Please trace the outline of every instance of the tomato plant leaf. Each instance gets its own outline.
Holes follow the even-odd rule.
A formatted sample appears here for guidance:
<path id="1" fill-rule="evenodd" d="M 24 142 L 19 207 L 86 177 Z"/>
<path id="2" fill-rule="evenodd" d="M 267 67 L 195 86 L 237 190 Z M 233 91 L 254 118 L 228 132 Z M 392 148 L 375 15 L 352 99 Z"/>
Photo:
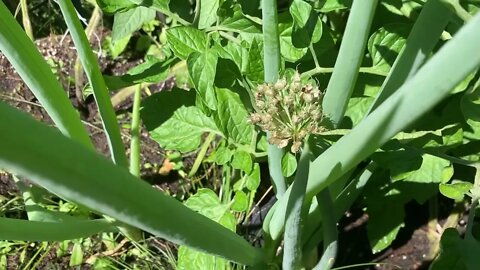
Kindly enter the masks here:
<path id="1" fill-rule="evenodd" d="M 260 167 L 258 163 L 254 163 L 253 169 L 251 173 L 247 176 L 245 185 L 249 191 L 256 191 L 260 184 L 261 178 L 260 171 Z"/>
<path id="2" fill-rule="evenodd" d="M 172 117 L 160 126 L 151 132 L 151 137 L 163 147 L 168 150 L 177 150 L 181 152 L 187 152 L 195 150 L 199 146 L 201 139 L 201 135 L 206 132 L 220 133 L 213 120 L 203 114 L 201 110 L 195 107 L 187 107 L 183 106 L 176 110 Z"/>
<path id="3" fill-rule="evenodd" d="M 233 168 L 241 170 L 248 174 L 252 171 L 253 160 L 250 154 L 244 151 L 236 151 L 233 155 L 232 163 L 231 164 Z"/>
<path id="4" fill-rule="evenodd" d="M 317 42 L 320 40 L 322 33 L 322 23 L 312 6 L 308 3 L 302 0 L 295 0 L 290 7 L 290 14 L 292 15 L 293 21 L 292 43 L 295 47 L 300 48 L 305 48 L 312 44 Z"/>
<path id="5" fill-rule="evenodd" d="M 219 198 L 212 190 L 203 188 L 198 190 L 196 194 L 189 198 L 185 203 L 186 206 L 195 211 L 221 224 L 225 227 L 235 232 L 236 221 L 234 216 L 229 210 L 229 206 L 221 203 Z M 179 250 L 177 269 L 207 269 L 224 270 L 228 265 L 228 261 L 222 258 L 211 255 L 183 246 L 179 247 Z"/>
<path id="6" fill-rule="evenodd" d="M 469 190 L 473 187 L 473 184 L 469 182 L 461 181 L 455 181 L 452 183 L 440 183 L 439 188 L 440 193 L 445 196 L 449 198 L 457 201 L 461 201 Z"/>
<path id="7" fill-rule="evenodd" d="M 262 82 L 264 79 L 264 74 L 263 57 L 258 57 L 263 55 L 263 43 L 254 38 L 251 43 L 248 52 L 248 59 L 247 64 L 245 69 L 245 73 L 247 77 L 254 82 Z"/>
<path id="8" fill-rule="evenodd" d="M 117 12 L 114 17 L 114 21 L 112 29 L 112 42 L 116 42 L 138 30 L 141 28 L 143 24 L 154 20 L 156 15 L 156 11 L 146 7 L 141 6 L 122 12 Z"/>
<path id="9" fill-rule="evenodd" d="M 232 210 L 239 212 L 242 212 L 247 210 L 248 206 L 248 198 L 245 192 L 239 190 L 235 192 L 235 194 L 232 205 L 231 206 Z"/>
<path id="10" fill-rule="evenodd" d="M 248 113 L 238 95 L 230 90 L 222 88 L 217 88 L 217 110 L 214 119 L 218 127 L 227 138 L 232 140 L 237 143 L 245 145 L 250 145 L 254 131 L 253 126 L 247 122 Z"/>
<path id="11" fill-rule="evenodd" d="M 127 10 L 133 8 L 138 5 L 133 2 L 129 0 L 97 0 L 96 2 L 102 10 L 103 12 L 111 14 L 117 12 L 119 12 Z"/>
<path id="12" fill-rule="evenodd" d="M 199 16 L 198 27 L 199 29 L 203 29 L 208 27 L 215 23 L 217 20 L 217 11 L 219 7 L 219 0 L 203 0 L 201 1 L 200 2 L 200 12 Z"/>
<path id="13" fill-rule="evenodd" d="M 283 156 L 281 161 L 282 167 L 282 172 L 285 177 L 289 177 L 293 175 L 295 172 L 297 168 L 297 161 L 295 156 L 288 151 Z"/>
<path id="14" fill-rule="evenodd" d="M 167 42 L 172 50 L 176 56 L 184 60 L 186 60 L 191 53 L 196 52 L 204 52 L 207 48 L 207 37 L 206 33 L 195 28 L 187 26 L 181 26 L 179 27 L 174 27 L 167 30 L 166 34 Z"/>
<path id="15" fill-rule="evenodd" d="M 216 110 L 216 105 L 215 88 L 214 83 L 216 71 L 217 63 L 217 55 L 215 51 L 210 49 L 201 53 L 195 52 L 191 53 L 187 60 L 188 71 L 197 92 L 200 98 L 209 109 Z"/>
<path id="16" fill-rule="evenodd" d="M 373 62 L 373 66 L 377 69 L 383 72 L 388 73 L 398 55 L 403 48 L 406 42 L 406 38 L 410 29 L 409 25 L 401 24 L 394 24 L 390 25 L 386 25 L 378 30 L 369 38 L 367 47 Z"/>

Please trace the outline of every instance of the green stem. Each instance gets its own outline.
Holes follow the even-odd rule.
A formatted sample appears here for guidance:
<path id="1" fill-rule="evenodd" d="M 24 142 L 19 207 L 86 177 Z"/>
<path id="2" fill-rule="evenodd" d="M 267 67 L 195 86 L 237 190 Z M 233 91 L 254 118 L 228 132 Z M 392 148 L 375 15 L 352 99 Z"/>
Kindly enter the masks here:
<path id="1" fill-rule="evenodd" d="M 463 8 L 460 3 L 459 0 L 443 0 L 439 1 L 441 2 L 448 7 L 453 11 L 454 11 L 457 16 L 461 18 L 464 22 L 468 22 L 472 17 L 472 15 L 468 13 L 468 11 Z"/>
<path id="2" fill-rule="evenodd" d="M 316 196 L 322 217 L 324 252 L 321 259 L 317 265 L 314 269 L 328 270 L 332 268 L 333 264 L 334 264 L 338 249 L 338 233 L 336 225 L 337 221 L 331 196 L 328 188 L 326 188 Z"/>
<path id="3" fill-rule="evenodd" d="M 301 243 L 302 239 L 301 237 L 305 199 L 305 194 L 308 178 L 310 161 L 312 154 L 309 147 L 308 141 L 304 146 L 299 162 L 294 181 L 292 185 L 292 190 L 288 199 L 286 214 L 284 241 L 284 251 L 282 269 L 293 269 L 291 270 L 299 269 L 302 261 L 302 247 Z"/>
<path id="4" fill-rule="evenodd" d="M 140 161 L 140 112 L 142 85 L 140 84 L 135 87 L 135 89 L 132 112 L 131 133 L 130 156 L 130 173 L 138 178 L 140 175 L 140 166 L 141 168 Z"/>
<path id="5" fill-rule="evenodd" d="M 318 67 L 312 69 L 302 73 L 302 77 L 310 77 L 319 74 L 332 73 L 334 70 L 334 68 Z M 386 72 L 375 68 L 376 67 L 360 67 L 358 71 L 361 73 L 376 75 L 380 76 L 384 76 L 384 77 L 388 75 Z"/>
<path id="6" fill-rule="evenodd" d="M 410 78 L 416 74 L 419 69 L 430 55 L 442 34 L 452 15 L 452 11 L 439 1 L 427 1 L 416 21 L 408 37 L 405 47 L 395 61 L 376 98 L 369 111 L 365 116 L 367 116 L 396 91 L 403 84 Z"/>
<path id="7" fill-rule="evenodd" d="M 264 48 L 264 80 L 268 83 L 272 83 L 278 80 L 278 75 L 280 68 L 280 49 L 278 25 L 277 2 L 276 0 L 264 0 L 262 3 L 262 18 L 263 22 L 262 26 L 263 30 Z M 269 144 L 267 149 L 268 157 L 269 171 L 275 190 L 277 197 L 279 197 L 285 193 L 286 187 L 285 179 L 282 173 L 281 166 L 281 160 L 285 151 L 274 145 Z M 267 135 L 268 139 L 270 136 L 268 133 Z"/>
<path id="8" fill-rule="evenodd" d="M 209 134 L 205 140 L 198 154 L 190 172 L 188 175 L 188 177 L 193 177 L 196 173 L 202 162 L 211 143 L 215 138 L 216 134 L 214 133 L 209 133 Z"/>
<path id="9" fill-rule="evenodd" d="M 465 238 L 468 239 L 475 239 L 472 232 L 473 228 L 476 209 L 478 205 L 480 198 L 480 164 L 477 163 L 475 166 L 476 168 L 476 172 L 475 176 L 474 185 L 471 191 L 472 195 L 472 201 L 470 206 L 469 215 L 466 227 Z"/>
<path id="10" fill-rule="evenodd" d="M 364 1 L 354 1 L 350 13 L 347 23 L 345 33 L 340 48 L 338 56 L 332 76 L 329 82 L 325 96 L 323 100 L 323 104 L 324 114 L 329 116 L 330 120 L 338 126 L 342 120 L 350 97 L 353 91 L 359 71 L 360 65 L 363 59 L 365 48 L 369 35 L 370 26 L 373 19 L 378 0 L 366 0 Z"/>

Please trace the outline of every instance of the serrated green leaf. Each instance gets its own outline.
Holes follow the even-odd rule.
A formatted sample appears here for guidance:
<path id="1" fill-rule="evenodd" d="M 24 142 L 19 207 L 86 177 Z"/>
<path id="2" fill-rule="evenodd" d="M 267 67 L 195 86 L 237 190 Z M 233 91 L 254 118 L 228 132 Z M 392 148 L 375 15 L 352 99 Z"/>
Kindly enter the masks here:
<path id="1" fill-rule="evenodd" d="M 210 26 L 216 22 L 217 20 L 217 11 L 219 7 L 219 0 L 203 0 L 201 1 L 200 2 L 200 12 L 199 16 L 198 27 L 199 29 L 203 29 Z"/>
<path id="2" fill-rule="evenodd" d="M 178 57 L 184 60 L 186 60 L 191 53 L 196 52 L 204 52 L 207 48 L 207 37 L 206 33 L 195 28 L 186 26 L 182 26 L 178 27 L 169 28 L 166 33 L 167 38 L 167 42 L 174 53 Z"/>
<path id="3" fill-rule="evenodd" d="M 218 101 L 216 114 L 213 116 L 218 127 L 227 138 L 232 140 L 237 143 L 245 145 L 249 145 L 251 142 L 254 130 L 253 126 L 247 122 L 248 113 L 240 99 L 239 95 L 227 89 L 221 88 L 217 88 L 217 99 Z"/>
<path id="4" fill-rule="evenodd" d="M 194 90 L 188 91 L 174 87 L 171 91 L 161 91 L 145 98 L 142 101 L 140 113 L 143 123 L 148 131 L 153 131 L 174 115 L 174 112 L 182 106 L 188 107 L 195 105 L 195 94 Z"/>
<path id="5" fill-rule="evenodd" d="M 126 48 L 130 40 L 131 36 L 132 35 L 128 35 L 123 38 L 117 41 L 113 42 L 111 37 L 107 37 L 106 40 L 107 45 L 111 56 L 113 59 L 116 59 Z"/>
<path id="6" fill-rule="evenodd" d="M 294 0 L 289 9 L 291 15 L 295 23 L 301 28 L 305 27 L 308 21 L 310 14 L 313 9 L 311 5 L 308 3 L 302 0 Z"/>
<path id="7" fill-rule="evenodd" d="M 423 160 L 420 169 L 416 171 L 408 177 L 403 180 L 407 181 L 423 183 L 443 183 L 449 180 L 453 175 L 453 167 L 450 161 L 428 154 L 425 154 L 421 156 Z"/>
<path id="8" fill-rule="evenodd" d="M 112 13 L 124 11 L 135 7 L 136 5 L 135 3 L 129 0 L 97 0 L 96 2 L 102 10 L 103 12 L 112 14 Z"/>
<path id="9" fill-rule="evenodd" d="M 181 152 L 187 152 L 195 150 L 199 146 L 201 139 L 201 135 L 206 132 L 220 133 L 214 121 L 205 115 L 197 107 L 185 107 L 183 106 L 176 110 L 172 117 L 160 126 L 151 132 L 151 137 L 163 147 L 168 150 L 177 150 Z"/>
<path id="10" fill-rule="evenodd" d="M 112 76 L 104 75 L 104 78 L 110 91 L 113 91 L 131 86 L 144 82 L 149 83 L 157 83 L 161 81 L 166 79 L 170 74 L 170 66 L 173 60 L 162 61 L 150 55 L 151 56 L 146 56 L 146 61 L 130 69 L 126 74 L 119 76 Z"/>
<path id="11" fill-rule="evenodd" d="M 222 145 L 218 147 L 213 154 L 213 160 L 219 165 L 224 165 L 228 163 L 232 160 L 232 158 L 234 151 L 224 145 Z"/>
<path id="12" fill-rule="evenodd" d="M 252 41 L 248 50 L 248 59 L 247 64 L 245 70 L 245 74 L 251 81 L 256 82 L 262 82 L 264 79 L 264 73 L 263 56 L 262 58 L 263 52 L 263 43 L 254 38 Z"/>
<path id="13" fill-rule="evenodd" d="M 224 19 L 219 23 L 219 28 L 226 31 L 236 32 L 242 34 L 256 34 L 258 35 L 262 33 L 260 25 L 244 15 L 242 11 L 242 7 L 240 5 L 236 4 L 232 6 L 228 4 L 228 1 L 225 1 L 225 4 L 220 8 L 220 13 L 224 14 Z"/>
<path id="14" fill-rule="evenodd" d="M 445 196 L 451 199 L 458 201 L 462 200 L 466 194 L 473 186 L 473 184 L 469 182 L 460 181 L 456 181 L 456 182 L 450 184 L 448 183 L 440 183 L 439 188 L 440 193 Z"/>
<path id="15" fill-rule="evenodd" d="M 322 0 L 318 1 L 315 1 L 315 9 L 318 9 L 318 11 L 325 13 L 336 11 L 349 8 L 352 4 L 352 0 Z"/>
<path id="16" fill-rule="evenodd" d="M 236 191 L 235 194 L 232 205 L 231 206 L 232 210 L 239 212 L 242 212 L 247 210 L 248 206 L 248 198 L 244 191 L 238 190 L 240 191 Z"/>
<path id="17" fill-rule="evenodd" d="M 297 161 L 295 156 L 288 151 L 283 155 L 281 162 L 282 166 L 282 170 L 283 176 L 288 177 L 292 176 L 295 172 L 297 167 Z"/>
<path id="18" fill-rule="evenodd" d="M 297 48 L 293 45 L 292 40 L 292 34 L 293 22 L 291 17 L 287 14 L 288 15 L 283 15 L 279 16 L 279 22 L 278 26 L 279 34 L 280 48 L 281 54 L 286 61 L 291 62 L 295 62 L 302 58 L 307 52 L 307 48 Z"/>
<path id="19" fill-rule="evenodd" d="M 221 224 L 234 232 L 236 223 L 233 214 L 230 213 L 228 205 L 222 205 L 217 195 L 211 189 L 199 189 L 196 194 L 189 198 L 185 203 L 186 206 L 195 211 Z M 181 246 L 179 250 L 177 269 L 206 269 L 225 270 L 229 262 L 222 258 L 217 257 L 182 246 Z"/>
<path id="20" fill-rule="evenodd" d="M 393 181 L 401 181 L 399 180 L 421 183 L 443 183 L 449 180 L 453 174 L 453 168 L 450 161 L 428 154 L 422 154 L 416 151 L 410 150 L 401 150 L 399 151 L 393 151 L 377 153 L 372 156 L 373 159 L 386 168 L 390 169 L 390 176 Z"/>
<path id="21" fill-rule="evenodd" d="M 410 29 L 410 26 L 403 24 L 393 24 L 382 27 L 378 30 L 369 38 L 368 43 L 368 50 L 372 59 L 374 68 L 379 70 L 383 72 L 388 73 L 398 55 L 403 48 L 406 42 L 406 38 Z"/>
<path id="22" fill-rule="evenodd" d="M 423 7 L 422 6 L 425 1 L 423 0 L 421 1 L 381 1 L 380 3 L 389 11 L 395 14 L 409 18 L 413 18 L 413 14 Z"/>
<path id="23" fill-rule="evenodd" d="M 214 83 L 216 71 L 217 63 L 217 53 L 213 50 L 207 50 L 202 53 L 194 52 L 190 54 L 187 60 L 188 71 L 196 90 L 198 95 L 207 107 L 215 111 L 217 102 L 215 95 L 215 88 Z"/>
<path id="24" fill-rule="evenodd" d="M 154 20 L 156 15 L 156 11 L 152 9 L 145 7 L 140 6 L 123 12 L 116 13 L 114 17 L 114 21 L 112 29 L 112 42 L 116 42 L 130 35 L 141 28 L 143 24 Z"/>
<path id="25" fill-rule="evenodd" d="M 298 48 L 305 48 L 312 44 L 317 42 L 320 40 L 322 33 L 322 23 L 318 16 L 310 4 L 302 0 L 295 0 L 290 7 L 290 13 L 293 19 L 292 44 Z"/>
<path id="26" fill-rule="evenodd" d="M 231 164 L 233 168 L 241 170 L 248 174 L 252 171 L 253 160 L 250 154 L 244 151 L 236 151 L 233 155 L 232 163 Z"/>
<path id="27" fill-rule="evenodd" d="M 260 167 L 258 163 L 254 163 L 253 169 L 251 173 L 247 176 L 245 185 L 249 191 L 256 191 L 260 184 L 261 178 L 260 171 Z"/>
<path id="28" fill-rule="evenodd" d="M 223 47 L 220 43 L 216 42 L 213 47 L 217 52 L 219 58 L 222 58 L 232 60 L 237 66 L 239 70 L 242 70 L 243 64 L 243 55 L 247 55 L 247 49 L 243 47 L 240 44 L 230 41 L 224 46 Z"/>

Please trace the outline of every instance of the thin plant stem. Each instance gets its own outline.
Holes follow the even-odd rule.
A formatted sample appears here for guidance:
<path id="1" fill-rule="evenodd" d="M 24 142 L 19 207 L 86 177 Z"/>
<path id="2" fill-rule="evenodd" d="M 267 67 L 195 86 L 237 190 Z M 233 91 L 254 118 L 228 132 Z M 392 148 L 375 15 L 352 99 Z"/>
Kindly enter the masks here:
<path id="1" fill-rule="evenodd" d="M 81 60 L 79 56 L 77 56 L 74 67 L 75 85 L 75 93 L 78 104 L 82 107 L 84 107 L 83 94 L 82 90 L 83 80 L 83 71 L 81 63 Z M 87 26 L 85 30 L 86 35 L 88 40 L 90 40 L 92 36 L 102 17 L 102 12 L 98 5 L 96 5 L 93 11 Z"/>
<path id="2" fill-rule="evenodd" d="M 34 40 L 34 37 L 32 29 L 31 23 L 28 12 L 28 7 L 27 0 L 20 0 L 20 3 L 22 15 L 22 23 L 25 31 L 28 37 L 32 40 Z"/>
<path id="3" fill-rule="evenodd" d="M 459 0 L 440 0 L 442 1 L 439 1 L 448 7 L 455 12 L 455 14 L 465 22 L 468 22 L 472 17 L 472 15 L 466 10 L 463 7 L 460 3 Z"/>
<path id="4" fill-rule="evenodd" d="M 216 134 L 214 133 L 209 133 L 202 146 L 196 158 L 191 170 L 190 171 L 188 175 L 188 177 L 192 177 L 195 175 L 199 168 L 208 150 L 208 148 L 212 142 L 215 138 Z"/>
<path id="5" fill-rule="evenodd" d="M 140 111 L 141 99 L 142 85 L 140 84 L 135 87 L 132 111 L 131 130 L 130 156 L 130 173 L 138 178 L 140 175 L 140 149 Z"/>
<path id="6" fill-rule="evenodd" d="M 316 67 L 312 69 L 302 73 L 302 77 L 309 77 L 314 76 L 318 74 L 326 74 L 334 72 L 334 68 L 322 67 Z M 358 71 L 361 73 L 376 75 L 384 77 L 388 75 L 385 71 L 377 69 L 374 67 L 360 67 Z"/>
<path id="7" fill-rule="evenodd" d="M 466 227 L 465 238 L 468 239 L 474 239 L 473 232 L 472 233 L 473 228 L 476 209 L 478 205 L 480 198 L 480 163 L 475 164 L 476 171 L 474 185 L 471 191 L 472 195 L 472 198 Z"/>

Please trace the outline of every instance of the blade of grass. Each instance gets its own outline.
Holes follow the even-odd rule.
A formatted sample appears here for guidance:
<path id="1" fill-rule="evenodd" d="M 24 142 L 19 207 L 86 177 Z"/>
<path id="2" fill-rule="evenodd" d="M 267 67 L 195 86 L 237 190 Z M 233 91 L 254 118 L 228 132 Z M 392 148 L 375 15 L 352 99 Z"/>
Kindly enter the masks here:
<path id="1" fill-rule="evenodd" d="M 0 2 L 0 49 L 35 96 L 45 109 L 57 127 L 67 136 L 80 142 L 89 147 L 93 147 L 87 132 L 80 120 L 79 116 L 71 104 L 64 90 L 53 74 L 50 68 L 38 51 L 34 44 L 27 36 L 3 2 Z"/>
<path id="2" fill-rule="evenodd" d="M 249 245 L 247 241 L 219 224 L 189 209 L 173 198 L 162 193 L 130 174 L 126 168 L 116 166 L 102 156 L 63 136 L 56 130 L 38 122 L 26 115 L 0 102 L 0 167 L 22 176 L 56 194 L 125 223 L 139 228 L 180 245 L 184 245 L 217 255 L 242 264 L 252 265 L 264 259 L 262 251 Z"/>
<path id="3" fill-rule="evenodd" d="M 374 15 L 378 0 L 367 0 L 363 1 L 354 1 L 351 10 L 347 23 L 345 33 L 341 45 L 336 63 L 324 97 L 322 106 L 325 114 L 332 122 L 338 126 L 342 120 L 347 107 L 348 101 L 353 91 L 358 74 L 359 69 L 363 58 L 366 44 L 368 39 L 370 26 Z"/>
<path id="4" fill-rule="evenodd" d="M 417 74 L 409 80 L 365 119 L 321 155 L 312 163 L 307 188 L 307 199 L 311 198 L 367 157 L 380 147 L 396 134 L 405 128 L 447 96 L 457 84 L 480 65 L 480 54 L 478 54 L 478 44 L 480 44 L 480 14 L 477 14 L 419 70 Z M 270 223 L 269 232 L 274 239 L 278 238 L 282 230 L 287 200 L 290 190 L 288 190 L 279 201 Z"/>
<path id="5" fill-rule="evenodd" d="M 266 83 L 273 83 L 277 81 L 280 68 L 280 46 L 278 26 L 277 1 L 275 0 L 264 0 L 262 3 L 262 19 L 264 50 L 264 78 Z M 282 173 L 281 164 L 281 160 L 285 151 L 272 144 L 268 144 L 267 152 L 268 156 L 269 171 L 275 190 L 277 197 L 280 197 L 286 191 L 286 184 L 285 179 Z M 267 138 L 271 135 L 267 134 Z"/>
<path id="6" fill-rule="evenodd" d="M 0 239 L 14 241 L 61 241 L 69 239 L 75 239 L 89 237 L 94 234 L 102 232 L 112 232 L 117 230 L 110 222 L 102 219 L 100 220 L 73 221 L 57 222 L 51 222 L 31 221 L 7 218 L 0 218 Z"/>
<path id="7" fill-rule="evenodd" d="M 383 83 L 379 94 L 372 105 L 367 115 L 374 110 L 400 87 L 403 83 L 416 74 L 418 70 L 425 61 L 432 51 L 434 47 L 438 42 L 442 33 L 451 17 L 452 11 L 447 8 L 439 1 L 427 1 L 424 6 L 411 31 L 407 39 L 405 47 L 395 61 L 388 75 Z"/>
<path id="8" fill-rule="evenodd" d="M 111 155 L 114 162 L 119 165 L 126 168 L 128 164 L 124 146 L 121 138 L 120 131 L 115 114 L 105 82 L 103 78 L 96 58 L 92 50 L 76 11 L 70 0 L 59 0 L 58 2 L 66 23 L 70 32 L 82 64 L 86 75 L 92 87 L 94 96 L 98 107 L 107 138 Z"/>

